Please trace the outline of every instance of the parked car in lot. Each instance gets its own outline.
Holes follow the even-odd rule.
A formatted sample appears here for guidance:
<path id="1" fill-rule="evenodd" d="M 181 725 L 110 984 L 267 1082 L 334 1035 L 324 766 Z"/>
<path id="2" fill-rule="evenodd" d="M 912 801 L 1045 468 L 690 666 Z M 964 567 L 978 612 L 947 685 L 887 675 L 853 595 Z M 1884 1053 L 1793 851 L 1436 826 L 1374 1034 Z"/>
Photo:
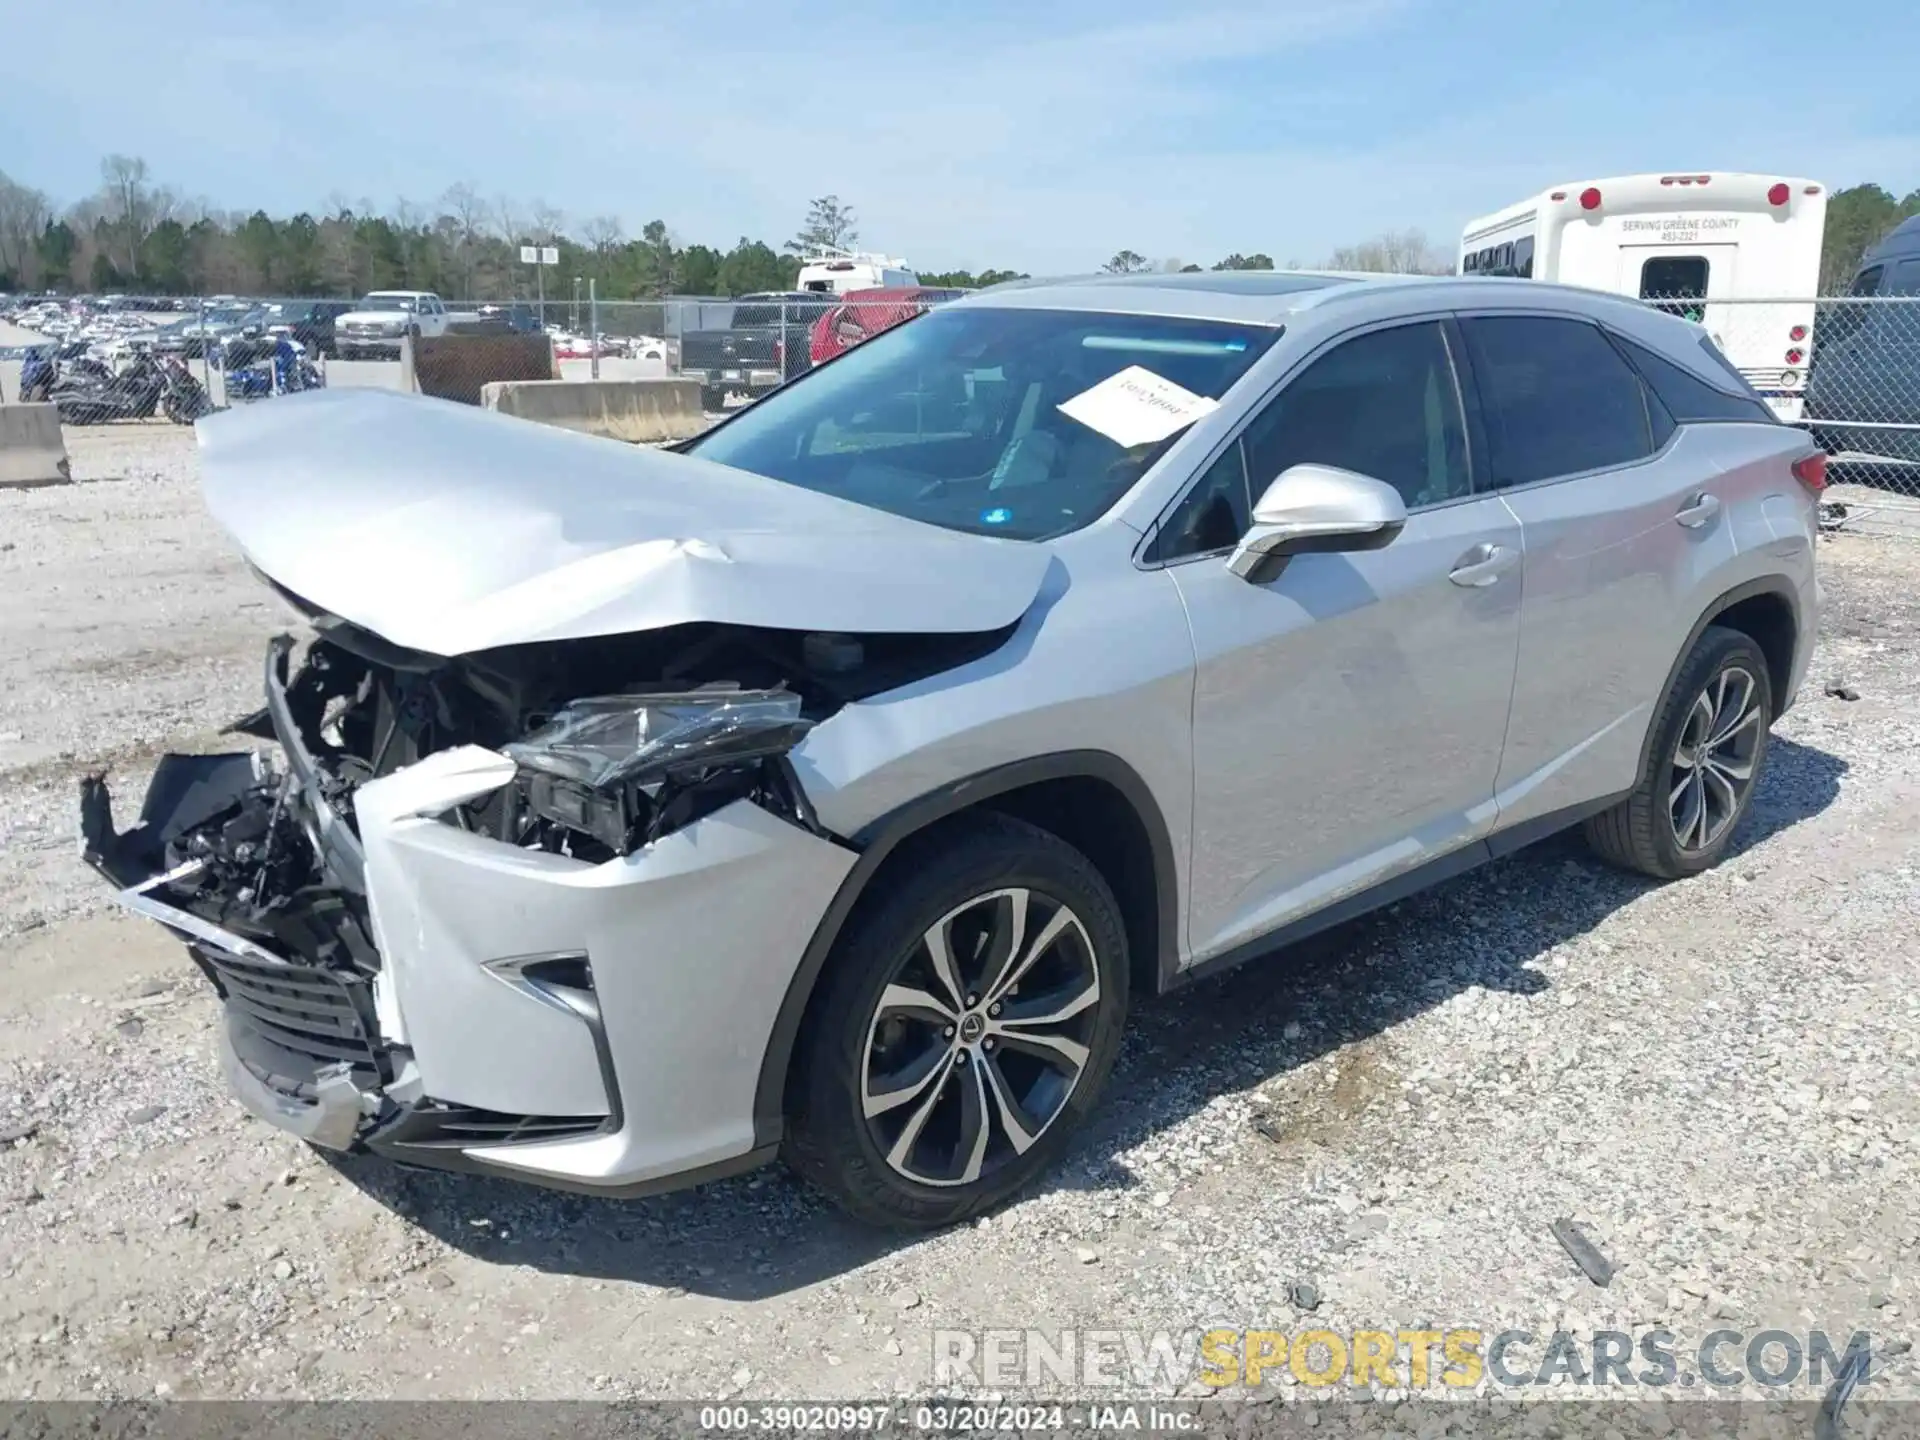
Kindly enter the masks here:
<path id="1" fill-rule="evenodd" d="M 349 301 L 281 301 L 268 307 L 267 328 L 270 332 L 287 334 L 311 355 L 331 357 L 337 353 L 337 321 L 355 308 Z"/>
<path id="2" fill-rule="evenodd" d="M 850 292 L 815 323 L 810 334 L 809 350 L 812 363 L 818 365 L 883 331 L 925 312 L 937 304 L 956 299 L 967 292 L 961 290 L 914 286 L 895 290 L 880 289 Z"/>
<path id="3" fill-rule="evenodd" d="M 212 305 L 200 313 L 191 313 L 150 332 L 149 343 L 155 351 L 191 359 L 220 354 L 227 343 L 245 328 L 255 307 L 241 304 Z"/>
<path id="4" fill-rule="evenodd" d="M 834 308 L 838 300 L 830 294 L 807 292 L 766 292 L 739 296 L 726 327 L 688 331 L 681 338 L 680 376 L 701 381 L 703 408 L 718 412 L 730 393 L 757 398 L 811 367 L 810 332 L 820 318 Z"/>
<path id="5" fill-rule="evenodd" d="M 322 391 L 202 422 L 205 502 L 244 556 L 315 630 L 269 643 L 263 710 L 243 725 L 280 749 L 161 759 L 135 826 L 119 831 L 103 780 L 82 786 L 85 852 L 129 906 L 181 934 L 225 1005 L 225 1074 L 253 1113 L 318 1145 L 603 1194 L 639 1195 L 785 1158 L 857 1216 L 917 1228 L 978 1214 L 1057 1160 L 1108 1078 L 1132 999 L 1180 986 L 1576 824 L 1606 859 L 1661 879 L 1699 873 L 1729 853 L 1767 758 L 1770 726 L 1798 694 L 1816 635 L 1815 514 L 1825 457 L 1770 412 L 1697 327 L 1618 296 L 1497 280 L 1228 272 L 996 287 L 884 332 L 668 454 L 379 391 Z"/>
<path id="6" fill-rule="evenodd" d="M 1813 334 L 1813 357 L 1805 414 L 1814 435 L 1829 453 L 1851 452 L 1920 465 L 1920 216 L 1905 221 L 1865 255 L 1850 284 L 1848 298 L 1824 303 Z"/>
<path id="7" fill-rule="evenodd" d="M 505 304 L 485 304 L 470 312 L 452 315 L 450 319 L 450 330 L 457 333 L 490 334 L 516 333 L 529 334 L 539 333 L 542 328 L 532 306 L 520 303 Z"/>
<path id="8" fill-rule="evenodd" d="M 440 298 L 431 292 L 407 291 L 376 291 L 362 298 L 355 306 L 335 318 L 335 353 L 341 359 L 397 358 L 403 339 L 444 335 L 449 327 L 449 313 Z"/>

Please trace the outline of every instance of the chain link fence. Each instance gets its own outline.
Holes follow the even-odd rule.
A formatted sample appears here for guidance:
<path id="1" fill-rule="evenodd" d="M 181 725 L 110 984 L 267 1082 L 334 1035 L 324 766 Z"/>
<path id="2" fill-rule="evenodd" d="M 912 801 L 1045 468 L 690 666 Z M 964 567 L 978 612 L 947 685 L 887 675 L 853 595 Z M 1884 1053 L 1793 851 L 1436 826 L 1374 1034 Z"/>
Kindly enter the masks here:
<path id="1" fill-rule="evenodd" d="M 1920 295 L 1837 296 L 1808 299 L 1730 298 L 1696 295 L 1650 297 L 1645 304 L 1699 323 L 1726 357 L 1784 421 L 1803 428 L 1830 457 L 1823 520 L 1831 527 L 1868 529 L 1920 539 Z"/>

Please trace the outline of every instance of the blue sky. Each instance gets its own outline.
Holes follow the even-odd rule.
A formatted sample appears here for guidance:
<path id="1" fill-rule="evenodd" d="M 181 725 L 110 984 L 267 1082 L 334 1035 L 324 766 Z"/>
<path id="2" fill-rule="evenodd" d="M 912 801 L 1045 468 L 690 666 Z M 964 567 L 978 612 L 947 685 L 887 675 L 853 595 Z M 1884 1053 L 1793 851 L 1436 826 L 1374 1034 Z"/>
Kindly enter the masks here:
<path id="1" fill-rule="evenodd" d="M 1796 0 L 1611 0 L 1606 5 L 1420 0 L 1192 0 L 1188 5 L 986 0 L 942 7 L 849 0 L 652 2 L 648 0 L 330 0 L 285 5 L 259 0 L 0 0 L 0 169 L 65 201 L 93 187 L 104 152 L 140 154 L 159 179 L 222 208 L 318 209 L 330 198 L 430 201 L 455 181 L 578 216 L 615 214 L 629 230 L 662 217 L 682 241 L 784 240 L 813 195 L 834 191 L 858 207 L 862 239 L 929 270 L 990 265 L 1054 272 L 1089 269 L 1121 247 L 1205 264 L 1234 249 L 1314 264 L 1336 245 L 1412 225 L 1450 246 L 1465 219 L 1560 181 L 1640 171 L 1746 169 L 1810 176 L 1837 186 L 1874 179 L 1901 194 L 1920 185 L 1920 5 L 1870 0 L 1845 24 Z"/>

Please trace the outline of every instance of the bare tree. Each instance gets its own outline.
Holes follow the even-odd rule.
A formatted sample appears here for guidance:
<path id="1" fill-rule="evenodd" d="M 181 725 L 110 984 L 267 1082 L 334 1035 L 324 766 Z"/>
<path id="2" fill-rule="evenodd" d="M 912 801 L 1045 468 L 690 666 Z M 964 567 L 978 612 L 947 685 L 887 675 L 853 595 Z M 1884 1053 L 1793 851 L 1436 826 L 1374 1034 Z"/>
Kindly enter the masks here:
<path id="1" fill-rule="evenodd" d="M 858 240 L 857 218 L 853 207 L 841 201 L 837 195 L 830 194 L 811 200 L 801 230 L 784 246 L 788 252 L 801 255 L 848 248 Z"/>
<path id="2" fill-rule="evenodd" d="M 560 239 L 566 222 L 565 213 L 541 200 L 533 204 L 530 218 L 531 236 L 538 244 L 549 245 Z"/>
<path id="3" fill-rule="evenodd" d="M 1355 245 L 1336 249 L 1327 263 L 1328 269 L 1345 271 L 1415 274 L 1449 274 L 1454 268 L 1451 258 L 1431 243 L 1423 231 L 1415 228 L 1397 232 L 1389 232 Z"/>
<path id="4" fill-rule="evenodd" d="M 440 206 L 446 218 L 450 220 L 456 258 L 462 278 L 463 293 L 468 299 L 474 295 L 475 249 L 484 232 L 487 207 L 475 188 L 462 181 L 450 187 L 441 198 Z"/>
<path id="5" fill-rule="evenodd" d="M 585 220 L 580 227 L 581 237 L 597 256 L 602 256 L 622 243 L 624 238 L 623 226 L 618 218 L 610 215 L 598 215 Z"/>
<path id="6" fill-rule="evenodd" d="M 528 237 L 528 227 L 524 210 L 519 202 L 510 197 L 502 196 L 496 199 L 493 207 L 495 223 L 499 235 L 509 246 L 516 245 Z"/>
<path id="7" fill-rule="evenodd" d="M 36 283 L 38 276 L 38 254 L 35 242 L 51 221 L 52 213 L 47 196 L 39 191 L 15 182 L 0 171 L 0 272 L 12 273 L 24 286 Z"/>
<path id="8" fill-rule="evenodd" d="M 117 233 L 120 251 L 110 257 L 117 262 L 124 257 L 123 273 L 132 275 L 137 267 L 140 246 L 152 229 L 154 201 L 146 162 L 140 158 L 114 154 L 106 157 L 102 163 L 101 205 L 104 216 Z"/>

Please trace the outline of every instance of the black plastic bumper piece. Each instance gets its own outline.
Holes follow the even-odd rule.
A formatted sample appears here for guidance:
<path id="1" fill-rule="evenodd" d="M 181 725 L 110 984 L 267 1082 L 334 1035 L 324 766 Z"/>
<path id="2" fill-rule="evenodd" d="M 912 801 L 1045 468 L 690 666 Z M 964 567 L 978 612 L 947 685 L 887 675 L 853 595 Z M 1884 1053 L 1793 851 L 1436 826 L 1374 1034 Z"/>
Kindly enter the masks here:
<path id="1" fill-rule="evenodd" d="M 171 841 L 203 825 L 237 804 L 260 781 L 255 758 L 250 751 L 207 756 L 169 754 L 161 757 L 144 800 L 139 821 L 124 834 L 115 829 L 110 792 L 103 776 L 87 776 L 81 781 L 80 820 L 84 860 L 121 889 L 140 884 L 165 868 L 165 848 Z"/>

